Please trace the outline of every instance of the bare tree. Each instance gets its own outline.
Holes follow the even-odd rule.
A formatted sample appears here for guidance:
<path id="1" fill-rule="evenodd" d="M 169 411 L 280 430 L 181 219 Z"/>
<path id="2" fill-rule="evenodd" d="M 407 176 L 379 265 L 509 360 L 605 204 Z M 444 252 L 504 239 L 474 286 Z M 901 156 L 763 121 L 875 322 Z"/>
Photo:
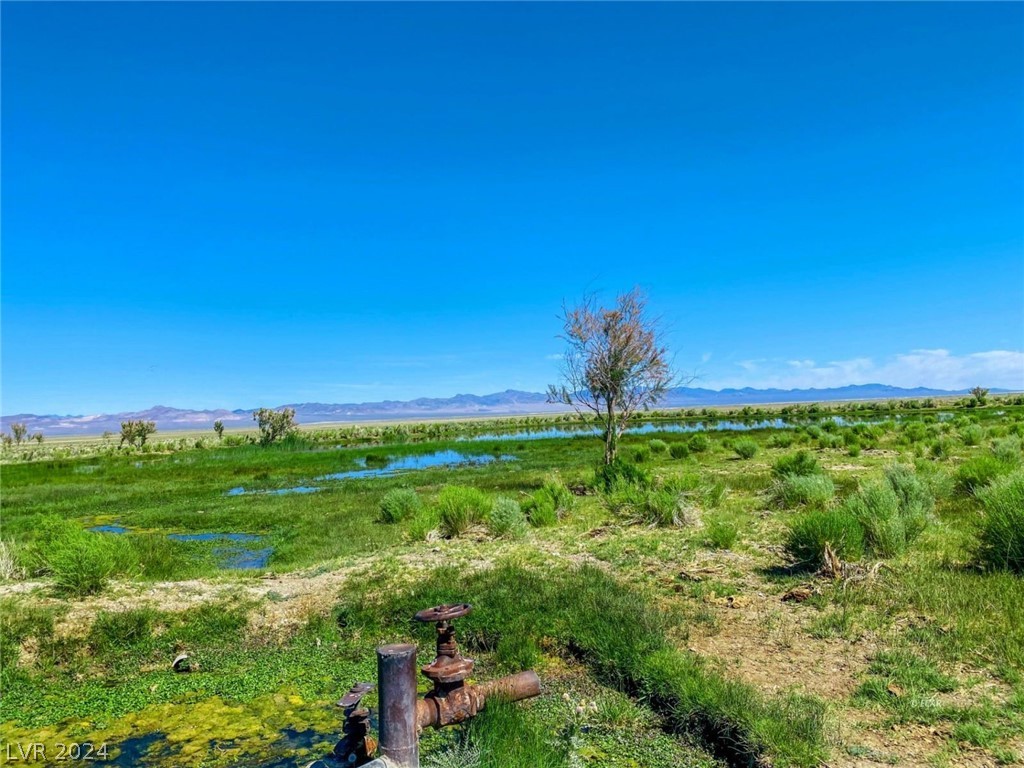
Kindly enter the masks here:
<path id="1" fill-rule="evenodd" d="M 985 405 L 987 397 L 989 393 L 989 389 L 977 386 L 970 390 L 970 394 L 972 395 L 979 405 Z M 14 426 L 12 425 L 12 431 Z"/>
<path id="2" fill-rule="evenodd" d="M 20 445 L 26 437 L 27 431 L 27 426 L 23 423 L 12 423 L 10 426 L 12 437 L 15 444 Z"/>
<path id="3" fill-rule="evenodd" d="M 579 413 L 592 413 L 603 431 L 605 465 L 615 461 L 619 439 L 635 413 L 658 403 L 674 380 L 666 350 L 661 341 L 663 334 L 659 322 L 646 313 L 646 298 L 638 288 L 629 292 L 618 296 L 615 306 L 609 309 L 598 306 L 595 296 L 589 294 L 575 307 L 563 307 L 563 339 L 569 344 L 563 359 L 562 383 L 548 387 L 548 400 L 572 406 Z"/>

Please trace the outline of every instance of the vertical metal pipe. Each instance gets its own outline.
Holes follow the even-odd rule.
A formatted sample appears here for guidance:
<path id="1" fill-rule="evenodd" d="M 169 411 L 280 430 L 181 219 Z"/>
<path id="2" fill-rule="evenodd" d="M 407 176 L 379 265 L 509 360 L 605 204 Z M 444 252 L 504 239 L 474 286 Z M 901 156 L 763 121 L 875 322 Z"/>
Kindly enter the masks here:
<path id="1" fill-rule="evenodd" d="M 381 754 L 403 768 L 419 768 L 418 739 L 418 728 L 416 710 L 417 695 L 416 682 L 416 646 L 411 644 L 390 644 L 377 647 L 380 721 L 379 725 Z"/>

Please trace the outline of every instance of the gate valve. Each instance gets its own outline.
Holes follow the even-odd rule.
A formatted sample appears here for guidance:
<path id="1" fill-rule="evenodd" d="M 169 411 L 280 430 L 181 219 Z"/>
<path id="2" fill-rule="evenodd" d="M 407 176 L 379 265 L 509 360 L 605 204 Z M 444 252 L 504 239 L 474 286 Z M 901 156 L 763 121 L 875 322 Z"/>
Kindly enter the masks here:
<path id="1" fill-rule="evenodd" d="M 451 690 L 462 687 L 466 678 L 471 674 L 475 664 L 474 660 L 461 656 L 454 634 L 453 621 L 470 613 L 472 605 L 464 604 L 441 605 L 426 609 L 415 614 L 415 620 L 425 623 L 435 623 L 437 632 L 436 657 L 431 663 L 423 667 L 421 671 L 434 685 L 433 696 L 445 696 Z"/>
<path id="2" fill-rule="evenodd" d="M 335 747 L 334 755 L 343 762 L 353 766 L 361 765 L 370 760 L 377 747 L 377 741 L 369 735 L 370 713 L 368 708 L 360 706 L 362 698 L 375 687 L 372 683 L 355 683 L 336 705 L 343 708 L 345 716 L 342 738 Z"/>

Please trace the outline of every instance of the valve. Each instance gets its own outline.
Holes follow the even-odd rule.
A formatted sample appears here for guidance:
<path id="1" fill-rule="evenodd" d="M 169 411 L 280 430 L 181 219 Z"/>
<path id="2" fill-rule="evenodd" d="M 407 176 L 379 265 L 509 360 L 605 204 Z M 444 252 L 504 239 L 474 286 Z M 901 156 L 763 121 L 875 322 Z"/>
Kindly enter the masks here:
<path id="1" fill-rule="evenodd" d="M 361 706 L 361 699 L 375 687 L 372 683 L 356 682 L 336 705 L 344 709 L 345 719 L 342 738 L 335 747 L 334 752 L 335 756 L 344 763 L 354 766 L 362 765 L 371 758 L 377 747 L 377 741 L 369 735 L 370 719 L 369 709 Z"/>
<path id="2" fill-rule="evenodd" d="M 444 697 L 452 690 L 462 687 L 466 678 L 471 674 L 475 664 L 474 660 L 462 656 L 455 638 L 452 622 L 456 619 L 468 615 L 472 609 L 471 605 L 463 603 L 450 605 L 441 605 L 419 611 L 414 618 L 422 623 L 435 623 L 437 634 L 435 659 L 420 670 L 433 683 L 434 688 L 430 695 L 437 697 Z"/>

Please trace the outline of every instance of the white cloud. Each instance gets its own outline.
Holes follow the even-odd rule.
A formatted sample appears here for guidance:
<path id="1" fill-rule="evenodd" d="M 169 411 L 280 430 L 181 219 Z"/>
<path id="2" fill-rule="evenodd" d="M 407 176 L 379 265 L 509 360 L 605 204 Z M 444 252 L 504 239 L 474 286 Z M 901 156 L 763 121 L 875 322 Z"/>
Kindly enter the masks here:
<path id="1" fill-rule="evenodd" d="M 706 363 L 710 361 L 712 357 L 712 353 L 710 352 L 706 352 L 702 355 L 701 360 L 702 363 Z"/>
<path id="2" fill-rule="evenodd" d="M 864 357 L 817 364 L 811 360 L 742 361 L 736 364 L 746 373 L 725 377 L 707 385 L 716 388 L 735 387 L 778 388 L 823 388 L 859 384 L 877 383 L 910 388 L 918 386 L 954 390 L 964 389 L 977 385 L 1007 389 L 1024 390 L 1024 351 L 996 350 L 958 355 L 944 349 L 920 349 L 893 356 L 880 362 Z"/>
<path id="3" fill-rule="evenodd" d="M 565 358 L 563 353 L 555 353 L 551 354 L 545 355 L 545 360 L 552 361 L 559 361 Z"/>

